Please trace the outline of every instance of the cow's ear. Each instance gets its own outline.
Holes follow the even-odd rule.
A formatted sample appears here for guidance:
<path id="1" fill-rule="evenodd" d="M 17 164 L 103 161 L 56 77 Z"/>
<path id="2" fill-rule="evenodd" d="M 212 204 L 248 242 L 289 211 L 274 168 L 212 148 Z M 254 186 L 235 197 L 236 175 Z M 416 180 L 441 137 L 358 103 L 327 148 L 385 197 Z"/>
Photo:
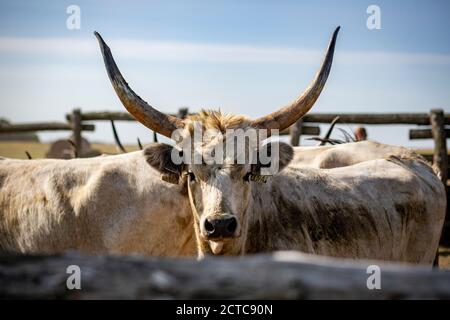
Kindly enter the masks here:
<path id="1" fill-rule="evenodd" d="M 275 142 L 270 142 L 260 147 L 258 153 L 257 163 L 252 166 L 252 173 L 258 175 L 263 174 L 262 170 L 263 168 L 268 169 L 274 169 L 275 171 L 271 173 L 274 174 L 282 170 L 290 163 L 293 158 L 294 152 L 293 148 L 288 144 L 283 142 L 273 141 Z M 278 165 L 272 162 L 276 161 Z M 267 160 L 270 159 L 270 161 Z"/>
<path id="2" fill-rule="evenodd" d="M 151 166 L 157 170 L 162 173 L 162 179 L 166 181 L 171 183 L 178 184 L 181 173 L 183 168 L 183 164 L 177 165 L 172 160 L 172 154 L 174 147 L 170 145 L 161 143 L 154 143 L 144 148 L 144 153 L 147 163 Z"/>

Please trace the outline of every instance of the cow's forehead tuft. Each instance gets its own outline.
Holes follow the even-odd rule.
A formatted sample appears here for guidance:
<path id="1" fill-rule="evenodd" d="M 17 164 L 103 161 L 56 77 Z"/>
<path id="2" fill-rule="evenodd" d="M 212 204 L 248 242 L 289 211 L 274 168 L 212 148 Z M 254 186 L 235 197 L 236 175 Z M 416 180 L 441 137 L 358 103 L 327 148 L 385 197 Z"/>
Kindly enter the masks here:
<path id="1" fill-rule="evenodd" d="M 214 129 L 218 130 L 223 133 L 228 129 L 233 129 L 244 128 L 249 126 L 251 122 L 248 118 L 242 115 L 237 115 L 233 114 L 223 113 L 221 111 L 209 110 L 202 110 L 197 114 L 188 116 L 188 122 L 189 130 L 191 131 L 194 129 L 193 122 L 201 122 L 203 129 Z"/>

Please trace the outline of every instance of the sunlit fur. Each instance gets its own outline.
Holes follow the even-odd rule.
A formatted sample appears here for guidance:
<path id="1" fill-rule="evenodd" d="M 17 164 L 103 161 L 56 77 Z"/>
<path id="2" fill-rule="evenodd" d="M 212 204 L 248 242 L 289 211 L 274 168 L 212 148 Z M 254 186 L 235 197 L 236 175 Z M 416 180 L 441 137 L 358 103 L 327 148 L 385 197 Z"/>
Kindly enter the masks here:
<path id="1" fill-rule="evenodd" d="M 202 110 L 197 114 L 191 115 L 187 117 L 187 121 L 184 122 L 188 124 L 188 128 L 192 133 L 193 127 L 193 122 L 200 122 L 204 130 L 211 129 L 216 129 L 223 133 L 228 129 L 242 129 L 250 126 L 251 122 L 248 118 L 242 115 L 238 115 L 226 113 L 222 113 L 221 111 L 209 110 Z"/>

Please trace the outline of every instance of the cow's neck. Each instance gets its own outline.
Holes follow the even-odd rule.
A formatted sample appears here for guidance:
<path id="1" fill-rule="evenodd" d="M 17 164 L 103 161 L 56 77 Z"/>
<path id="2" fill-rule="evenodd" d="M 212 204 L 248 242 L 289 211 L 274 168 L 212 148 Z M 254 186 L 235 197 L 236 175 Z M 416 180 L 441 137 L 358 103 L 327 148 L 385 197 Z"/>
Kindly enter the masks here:
<path id="1" fill-rule="evenodd" d="M 280 250 L 296 250 L 309 253 L 345 257 L 370 257 L 372 253 L 366 250 L 365 244 L 372 243 L 373 252 L 383 252 L 377 245 L 381 245 L 379 240 L 389 238 L 390 233 L 380 234 L 384 229 L 377 228 L 377 210 L 384 212 L 384 208 L 370 208 L 365 205 L 370 195 L 363 193 L 356 194 L 346 191 L 349 187 L 333 179 L 318 170 L 288 168 L 280 174 L 271 178 L 267 184 L 254 184 L 252 191 L 252 205 L 247 215 L 248 230 L 245 246 L 245 253 L 266 252 Z M 384 219 L 386 214 L 378 214 Z"/>
<path id="2" fill-rule="evenodd" d="M 296 192 L 296 197 L 290 197 L 289 193 L 293 191 L 288 188 L 284 188 L 276 183 L 270 181 L 266 184 L 259 184 L 255 183 L 252 190 L 252 195 L 246 215 L 247 219 L 247 233 L 244 238 L 246 239 L 243 251 L 245 253 L 251 253 L 264 252 L 278 250 L 289 250 L 294 249 L 307 252 L 309 244 L 305 235 L 305 230 L 303 230 L 301 220 L 306 218 L 307 212 L 303 212 L 300 207 L 301 200 Z"/>

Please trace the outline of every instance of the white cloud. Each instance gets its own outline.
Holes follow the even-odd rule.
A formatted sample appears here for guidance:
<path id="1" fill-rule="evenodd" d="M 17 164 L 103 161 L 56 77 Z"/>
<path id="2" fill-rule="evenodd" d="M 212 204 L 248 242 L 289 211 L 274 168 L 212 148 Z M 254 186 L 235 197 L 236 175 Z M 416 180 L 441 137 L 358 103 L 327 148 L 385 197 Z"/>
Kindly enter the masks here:
<path id="1" fill-rule="evenodd" d="M 326 48 L 315 50 L 281 47 L 271 47 L 244 45 L 153 41 L 114 39 L 106 39 L 114 54 L 121 59 L 177 61 L 198 61 L 259 63 L 306 64 L 319 62 Z M 0 37 L 0 54 L 21 54 L 66 57 L 87 57 L 98 56 L 99 50 L 95 39 L 45 38 L 28 38 Z M 340 63 L 355 64 L 413 64 L 436 65 L 450 65 L 450 54 L 427 53 L 348 51 L 337 50 L 336 56 Z"/>

